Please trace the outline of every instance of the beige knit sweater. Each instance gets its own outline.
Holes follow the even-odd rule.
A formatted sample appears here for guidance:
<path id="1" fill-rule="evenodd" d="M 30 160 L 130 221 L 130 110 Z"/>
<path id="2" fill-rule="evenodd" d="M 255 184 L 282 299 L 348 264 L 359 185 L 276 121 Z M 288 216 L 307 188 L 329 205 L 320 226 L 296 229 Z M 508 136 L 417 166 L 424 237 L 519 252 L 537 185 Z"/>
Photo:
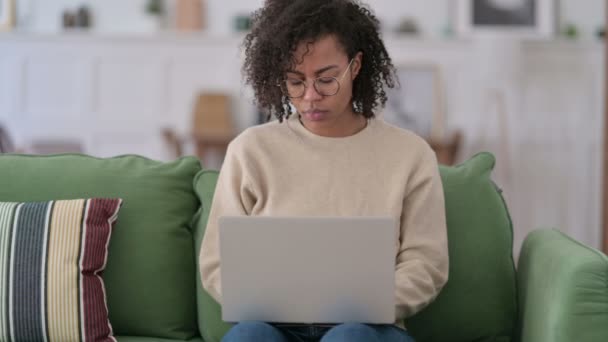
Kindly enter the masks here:
<path id="1" fill-rule="evenodd" d="M 371 119 L 363 130 L 351 136 L 340 138 L 323 137 L 308 131 L 299 121 L 295 114 L 282 124 L 277 121 L 247 129 L 230 144 L 220 173 L 200 254 L 200 265 L 203 287 L 221 304 L 221 289 L 218 226 L 218 218 L 222 216 L 247 215 L 282 216 L 391 216 L 400 220 L 395 256 L 396 288 L 395 299 L 397 319 L 412 315 L 428 305 L 437 295 L 446 282 L 448 274 L 448 250 L 443 191 L 435 154 L 424 140 L 412 133 L 390 125 L 379 119 Z"/>

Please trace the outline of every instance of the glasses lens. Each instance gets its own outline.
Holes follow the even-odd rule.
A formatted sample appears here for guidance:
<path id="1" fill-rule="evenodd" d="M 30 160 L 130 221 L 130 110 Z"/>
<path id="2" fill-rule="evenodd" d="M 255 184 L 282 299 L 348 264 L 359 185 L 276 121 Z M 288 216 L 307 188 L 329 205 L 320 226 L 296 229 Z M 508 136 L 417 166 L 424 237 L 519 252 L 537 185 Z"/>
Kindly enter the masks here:
<path id="1" fill-rule="evenodd" d="M 315 88 L 320 95 L 327 96 L 331 96 L 335 95 L 339 91 L 339 87 L 340 87 L 339 83 L 335 78 L 331 77 L 321 77 L 316 79 L 314 84 Z"/>
<path id="2" fill-rule="evenodd" d="M 283 82 L 283 86 L 282 87 L 284 95 L 285 95 L 292 98 L 297 98 L 303 96 L 305 91 L 305 85 L 304 81 L 297 79 L 288 79 Z"/>

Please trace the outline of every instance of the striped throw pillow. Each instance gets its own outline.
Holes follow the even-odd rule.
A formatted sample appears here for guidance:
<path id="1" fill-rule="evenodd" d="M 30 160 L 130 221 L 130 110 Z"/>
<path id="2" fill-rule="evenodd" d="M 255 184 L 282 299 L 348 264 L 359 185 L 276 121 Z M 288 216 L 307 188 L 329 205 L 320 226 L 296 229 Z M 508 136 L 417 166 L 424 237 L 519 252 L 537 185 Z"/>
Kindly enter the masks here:
<path id="1" fill-rule="evenodd" d="M 106 264 L 108 246 L 113 225 L 117 218 L 118 211 L 122 203 L 122 199 L 79 199 L 41 202 L 14 203 L 0 201 L 0 341 L 115 341 L 108 318 L 104 284 L 101 276 Z"/>

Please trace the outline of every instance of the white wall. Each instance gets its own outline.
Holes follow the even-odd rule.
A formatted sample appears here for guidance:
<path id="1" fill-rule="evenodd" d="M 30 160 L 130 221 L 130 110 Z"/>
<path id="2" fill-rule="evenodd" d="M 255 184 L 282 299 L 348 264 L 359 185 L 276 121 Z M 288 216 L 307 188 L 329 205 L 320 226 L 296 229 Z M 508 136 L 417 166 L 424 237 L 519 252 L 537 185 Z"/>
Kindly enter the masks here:
<path id="1" fill-rule="evenodd" d="M 399 63 L 432 63 L 442 69 L 446 87 L 448 130 L 461 129 L 465 138 L 460 160 L 480 151 L 492 151 L 498 159 L 493 178 L 504 190 L 515 227 L 515 252 L 529 231 L 539 227 L 556 227 L 594 248 L 600 245 L 600 214 L 601 148 L 603 120 L 603 45 L 599 42 L 573 42 L 565 41 L 526 42 L 459 40 L 407 39 L 392 37 L 385 41 L 393 59 Z M 19 147 L 38 139 L 67 138 L 83 142 L 86 154 L 103 157 L 133 152 L 157 159 L 172 159 L 160 133 L 162 127 L 173 127 L 186 137 L 190 129 L 194 94 L 200 91 L 221 91 L 229 94 L 234 101 L 234 116 L 239 131 L 252 124 L 256 117 L 249 92 L 242 86 L 240 74 L 241 57 L 236 48 L 240 41 L 238 35 L 221 39 L 214 37 L 179 35 L 113 37 L 83 34 L 65 35 L 9 34 L 0 36 L 0 51 L 10 51 L 0 55 L 0 118 L 7 126 Z M 492 97 L 492 88 L 501 90 L 505 100 L 504 115 L 500 115 L 498 100 Z"/>
<path id="2" fill-rule="evenodd" d="M 143 10 L 147 0 L 17 0 L 18 6 L 22 9 L 20 17 L 24 19 L 28 29 L 38 32 L 54 32 L 60 30 L 61 22 L 61 13 L 66 8 L 75 8 L 82 4 L 87 4 L 95 13 L 95 31 L 107 33 L 126 32 L 140 32 L 149 30 L 149 23 Z M 366 2 L 374 9 L 383 22 L 385 28 L 394 28 L 402 18 L 408 16 L 416 18 L 423 33 L 433 36 L 441 35 L 442 31 L 448 24 L 450 20 L 450 5 L 454 6 L 457 0 L 367 0 Z M 605 4 L 604 0 L 559 0 L 560 23 L 572 22 L 579 26 L 582 35 L 587 37 L 593 34 L 604 23 Z M 254 10 L 263 4 L 263 0 L 203 0 L 206 4 L 206 17 L 209 33 L 216 34 L 227 34 L 232 32 L 233 17 L 240 13 L 247 13 Z M 166 0 L 169 5 L 173 4 L 176 0 Z"/>
<path id="3" fill-rule="evenodd" d="M 561 6 L 559 7 L 560 15 L 560 19 L 563 24 L 571 22 L 576 24 L 579 28 L 582 36 L 587 36 L 594 35 L 598 28 L 602 26 L 605 21 L 605 0 L 562 0 Z"/>
<path id="4" fill-rule="evenodd" d="M 386 41 L 394 62 L 423 61 L 437 63 L 444 70 L 446 78 L 449 127 L 461 129 L 467 137 L 461 159 L 481 150 L 488 150 L 497 154 L 496 180 L 505 190 L 515 225 L 516 250 L 528 231 L 542 226 L 557 227 L 591 246 L 600 247 L 600 215 L 601 137 L 603 98 L 603 46 L 598 42 L 549 42 L 509 46 L 503 41 L 496 41 L 497 46 L 485 46 L 482 41 L 411 40 L 392 37 Z M 7 34 L 0 37 L 0 54 L 0 80 L 0 121 L 6 122 L 19 143 L 62 130 L 85 141 L 88 154 L 106 156 L 130 152 L 161 159 L 167 158 L 159 132 L 160 127 L 171 125 L 184 132 L 188 128 L 193 94 L 200 89 L 219 89 L 240 99 L 237 122 L 240 129 L 250 124 L 254 114 L 241 87 L 237 46 L 241 40 L 236 36 L 222 38 L 181 36 L 117 37 Z M 21 5 L 37 3 L 31 18 L 31 29 L 38 32 L 58 31 L 60 14 L 64 7 L 88 3 L 96 12 L 97 32 L 142 32 L 148 25 L 140 10 L 146 0 L 18 0 Z M 420 18 L 421 31 L 436 37 L 448 22 L 450 0 L 367 0 L 388 27 L 395 25 L 401 16 L 409 14 Z M 560 10 L 563 22 L 576 22 L 584 37 L 590 37 L 602 23 L 605 6 L 602 0 L 563 0 Z M 231 16 L 258 7 L 263 0 L 207 0 L 209 33 L 220 36 L 231 32 Z M 485 106 L 489 96 L 488 89 L 505 88 L 508 131 L 503 137 L 496 125 L 496 109 Z M 218 62 L 217 55 L 227 56 Z"/>

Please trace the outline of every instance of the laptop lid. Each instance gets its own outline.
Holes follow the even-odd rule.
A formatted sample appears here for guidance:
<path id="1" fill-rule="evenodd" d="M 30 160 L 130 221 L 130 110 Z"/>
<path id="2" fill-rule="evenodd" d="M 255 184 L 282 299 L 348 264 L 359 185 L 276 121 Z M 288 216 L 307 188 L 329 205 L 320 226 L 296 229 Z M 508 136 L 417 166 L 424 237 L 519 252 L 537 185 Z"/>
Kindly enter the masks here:
<path id="1" fill-rule="evenodd" d="M 385 217 L 335 217 L 331 218 L 313 217 L 276 217 L 240 216 L 220 218 L 220 249 L 222 288 L 222 317 L 225 322 L 258 321 L 282 323 L 332 323 L 355 322 L 379 324 L 391 324 L 395 322 L 395 300 L 394 287 L 397 229 L 396 219 Z"/>

